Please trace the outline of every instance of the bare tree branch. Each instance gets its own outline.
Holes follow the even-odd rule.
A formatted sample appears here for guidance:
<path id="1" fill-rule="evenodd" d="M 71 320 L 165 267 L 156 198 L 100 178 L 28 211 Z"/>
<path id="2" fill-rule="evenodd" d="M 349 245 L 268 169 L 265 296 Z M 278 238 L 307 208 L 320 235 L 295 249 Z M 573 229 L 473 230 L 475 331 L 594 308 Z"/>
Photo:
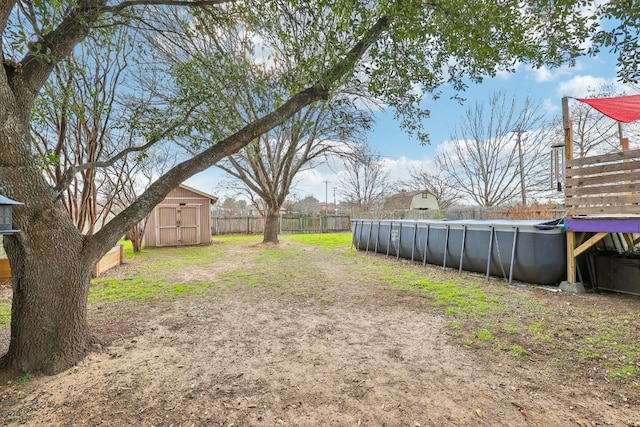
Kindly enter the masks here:
<path id="1" fill-rule="evenodd" d="M 146 144 L 139 146 L 135 146 L 129 147 L 121 151 L 107 160 L 103 161 L 97 161 L 69 167 L 59 181 L 54 187 L 54 190 L 59 193 L 56 201 L 60 198 L 63 191 L 68 188 L 75 174 L 85 170 L 96 168 L 105 168 L 113 165 L 118 161 L 122 159 L 130 153 L 144 151 L 161 141 L 179 127 L 185 124 L 188 120 L 190 116 L 197 107 L 195 104 L 188 109 L 184 117 L 171 125 L 158 134 L 153 135 Z"/>

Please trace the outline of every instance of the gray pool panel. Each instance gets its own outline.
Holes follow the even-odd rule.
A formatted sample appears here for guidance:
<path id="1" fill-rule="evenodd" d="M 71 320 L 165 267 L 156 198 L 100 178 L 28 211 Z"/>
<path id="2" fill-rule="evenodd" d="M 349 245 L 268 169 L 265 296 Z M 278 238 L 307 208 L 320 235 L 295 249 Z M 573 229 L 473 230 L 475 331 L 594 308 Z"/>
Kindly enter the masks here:
<path id="1" fill-rule="evenodd" d="M 510 283 L 514 280 L 535 284 L 550 285 L 556 284 L 566 278 L 565 233 L 561 226 L 554 222 L 515 220 L 465 220 L 449 221 L 427 220 L 353 220 L 353 245 L 360 250 L 375 252 L 423 263 L 438 265 L 444 268 L 452 268 L 483 273 L 508 279 Z"/>

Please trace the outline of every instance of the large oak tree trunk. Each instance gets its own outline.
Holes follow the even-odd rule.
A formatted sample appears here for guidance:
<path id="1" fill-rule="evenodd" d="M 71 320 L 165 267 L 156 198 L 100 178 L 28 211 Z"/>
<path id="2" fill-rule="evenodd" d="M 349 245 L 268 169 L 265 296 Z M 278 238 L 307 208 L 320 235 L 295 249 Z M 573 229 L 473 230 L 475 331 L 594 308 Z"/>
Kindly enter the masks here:
<path id="1" fill-rule="evenodd" d="M 11 340 L 9 350 L 2 360 L 4 366 L 26 372 L 42 372 L 46 374 L 52 374 L 68 368 L 84 358 L 87 352 L 89 334 L 86 316 L 87 297 L 93 265 L 83 260 L 82 251 L 82 240 L 78 234 L 59 229 L 41 232 L 36 235 L 32 232 L 29 239 L 7 238 L 5 244 L 12 268 L 13 296 L 11 315 Z"/>
<path id="2" fill-rule="evenodd" d="M 110 242 L 105 242 L 104 249 L 99 244 L 87 249 L 86 238 L 79 233 L 54 190 L 43 177 L 30 149 L 29 111 L 8 93 L 6 84 L 0 85 L 0 103 L 0 146 L 4 148 L 0 154 L 0 181 L 8 197 L 23 202 L 25 206 L 15 206 L 13 210 L 13 222 L 19 233 L 3 239 L 12 272 L 13 294 L 11 314 L 11 339 L 8 351 L 0 360 L 0 366 L 16 369 L 23 372 L 55 373 L 74 365 L 86 355 L 89 336 L 86 314 L 86 305 L 91 272 L 95 263 Z"/>
<path id="3" fill-rule="evenodd" d="M 279 243 L 278 237 L 279 229 L 279 210 L 267 209 L 265 216 L 265 221 L 263 237 L 263 243 Z"/>

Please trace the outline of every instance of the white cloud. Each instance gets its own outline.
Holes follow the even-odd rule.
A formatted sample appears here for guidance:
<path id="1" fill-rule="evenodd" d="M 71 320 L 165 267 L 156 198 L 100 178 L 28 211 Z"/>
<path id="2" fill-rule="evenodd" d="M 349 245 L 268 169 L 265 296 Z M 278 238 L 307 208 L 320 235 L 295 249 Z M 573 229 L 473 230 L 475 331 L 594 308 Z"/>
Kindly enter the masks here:
<path id="1" fill-rule="evenodd" d="M 402 155 L 399 159 L 384 158 L 383 161 L 385 166 L 385 170 L 389 173 L 389 181 L 394 182 L 401 180 L 409 180 L 409 172 L 411 169 L 422 168 L 420 167 L 427 169 L 433 165 L 433 159 L 426 157 L 422 159 L 410 159 Z"/>
<path id="2" fill-rule="evenodd" d="M 589 90 L 594 90 L 603 85 L 612 82 L 602 77 L 597 77 L 589 75 L 577 75 L 570 79 L 560 82 L 557 87 L 556 92 L 559 97 L 565 96 L 580 97 L 585 97 L 589 95 Z"/>
<path id="3" fill-rule="evenodd" d="M 536 83 L 546 83 L 554 81 L 564 76 L 566 76 L 581 70 L 584 68 L 584 64 L 578 60 L 573 66 L 566 65 L 556 68 L 549 68 L 545 66 L 541 66 L 540 68 L 530 67 L 525 71 Z"/>
<path id="4" fill-rule="evenodd" d="M 535 69 L 535 68 L 530 70 L 530 72 L 533 76 L 534 80 L 539 83 L 552 81 L 555 77 L 553 73 L 546 66 L 542 66 L 542 67 Z"/>

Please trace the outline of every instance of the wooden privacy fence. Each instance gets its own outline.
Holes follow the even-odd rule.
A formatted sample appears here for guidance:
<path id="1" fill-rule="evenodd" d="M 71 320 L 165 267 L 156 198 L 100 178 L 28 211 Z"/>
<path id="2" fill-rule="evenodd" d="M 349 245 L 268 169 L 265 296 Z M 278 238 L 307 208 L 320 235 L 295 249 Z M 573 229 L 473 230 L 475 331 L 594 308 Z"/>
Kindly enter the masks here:
<path id="1" fill-rule="evenodd" d="M 571 216 L 601 214 L 640 214 L 640 150 L 633 150 L 624 152 L 567 160 L 566 177 L 566 205 Z"/>
<path id="2" fill-rule="evenodd" d="M 301 233 L 349 231 L 351 226 L 351 216 L 343 216 L 296 215 L 287 214 L 289 215 L 282 215 L 279 220 L 281 233 Z M 211 222 L 212 225 L 211 230 L 212 235 L 233 234 L 260 234 L 264 232 L 264 221 L 263 217 L 247 216 L 245 217 L 212 217 Z"/>

